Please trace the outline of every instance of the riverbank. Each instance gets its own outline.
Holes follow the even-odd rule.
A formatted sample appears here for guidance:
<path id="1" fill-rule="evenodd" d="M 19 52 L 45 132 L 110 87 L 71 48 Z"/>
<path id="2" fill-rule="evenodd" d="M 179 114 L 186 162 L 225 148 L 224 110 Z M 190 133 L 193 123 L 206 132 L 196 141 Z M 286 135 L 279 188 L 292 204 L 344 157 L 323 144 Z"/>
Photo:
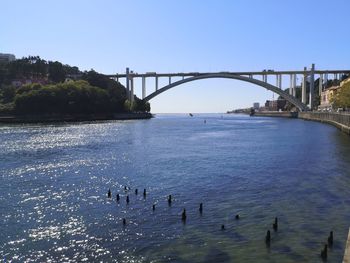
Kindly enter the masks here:
<path id="1" fill-rule="evenodd" d="M 143 113 L 126 113 L 104 114 L 87 114 L 65 115 L 57 114 L 35 115 L 8 115 L 0 116 L 0 123 L 39 123 L 62 122 L 73 122 L 90 121 L 113 120 L 122 120 L 145 119 L 149 119 L 153 117 L 153 114 L 145 112 Z"/>
<path id="2" fill-rule="evenodd" d="M 297 118 L 298 116 L 298 112 L 286 112 L 268 111 L 265 111 L 261 112 L 256 112 L 252 115 L 254 116 L 263 117 L 275 117 L 292 118 Z"/>
<path id="3" fill-rule="evenodd" d="M 350 135 L 350 114 L 338 113 L 316 112 L 271 112 L 265 111 L 267 112 L 256 112 L 251 116 L 266 117 L 274 117 L 295 118 L 299 118 L 305 120 L 316 121 L 330 124 L 338 128 L 342 131 Z"/>
<path id="4" fill-rule="evenodd" d="M 350 114 L 336 113 L 316 112 L 299 112 L 298 114 L 298 118 L 306 120 L 317 121 L 327 123 L 337 127 L 338 128 L 342 131 L 350 135 Z"/>

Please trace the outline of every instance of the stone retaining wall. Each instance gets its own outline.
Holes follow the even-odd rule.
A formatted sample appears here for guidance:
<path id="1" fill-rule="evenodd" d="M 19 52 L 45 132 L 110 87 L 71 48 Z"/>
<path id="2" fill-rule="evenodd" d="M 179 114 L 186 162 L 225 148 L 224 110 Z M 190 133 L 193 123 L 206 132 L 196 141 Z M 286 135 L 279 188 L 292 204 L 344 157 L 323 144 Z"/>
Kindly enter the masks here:
<path id="1" fill-rule="evenodd" d="M 316 121 L 328 123 L 335 126 L 340 129 L 344 132 L 350 135 L 350 114 L 340 113 L 336 113 L 316 112 L 299 112 L 298 117 L 298 118 L 307 120 L 311 120 Z"/>

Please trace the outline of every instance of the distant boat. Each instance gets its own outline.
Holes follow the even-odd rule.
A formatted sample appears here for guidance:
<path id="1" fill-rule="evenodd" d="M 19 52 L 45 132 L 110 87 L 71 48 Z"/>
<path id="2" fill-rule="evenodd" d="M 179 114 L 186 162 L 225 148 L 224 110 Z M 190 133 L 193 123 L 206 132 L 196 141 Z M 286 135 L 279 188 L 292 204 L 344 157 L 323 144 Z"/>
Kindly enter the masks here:
<path id="1" fill-rule="evenodd" d="M 193 114 L 191 113 L 189 113 L 189 116 L 193 117 Z"/>

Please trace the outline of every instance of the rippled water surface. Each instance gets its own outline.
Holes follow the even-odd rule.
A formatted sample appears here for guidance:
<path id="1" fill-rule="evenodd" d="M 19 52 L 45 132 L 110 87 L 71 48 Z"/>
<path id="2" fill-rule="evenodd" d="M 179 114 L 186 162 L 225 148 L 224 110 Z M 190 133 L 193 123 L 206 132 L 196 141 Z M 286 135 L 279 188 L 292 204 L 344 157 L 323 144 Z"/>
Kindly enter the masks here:
<path id="1" fill-rule="evenodd" d="M 350 138 L 331 126 L 294 119 L 262 118 L 237 115 L 196 115 L 192 118 L 186 115 L 159 115 L 151 120 L 118 121 L 72 124 L 0 126 L 0 260 L 16 262 L 91 262 L 96 261 L 135 262 L 322 262 L 319 255 L 330 231 L 334 231 L 334 246 L 329 252 L 329 262 L 341 262 L 350 221 Z M 270 248 L 265 245 L 265 234 L 270 228 L 272 235 Z M 272 224 L 276 216 L 280 219 L 278 232 L 273 231 Z M 186 223 L 181 222 L 181 214 L 184 207 L 188 213 Z M 172 205 L 168 206 L 167 197 L 170 193 L 173 198 Z M 112 199 L 106 198 L 109 187 L 112 192 Z M 202 215 L 198 210 L 201 201 L 204 207 Z M 121 198 L 118 204 L 115 197 L 118 192 Z M 130 203 L 126 204 L 126 195 L 130 196 Z M 144 187 L 147 192 L 146 198 L 142 195 Z M 240 220 L 235 220 L 235 214 L 240 214 Z M 129 191 L 124 191 L 124 186 L 131 187 Z M 124 217 L 127 225 L 121 224 Z M 226 229 L 220 230 L 223 223 Z M 136 187 L 140 192 L 135 195 Z M 157 207 L 152 211 L 153 203 Z"/>

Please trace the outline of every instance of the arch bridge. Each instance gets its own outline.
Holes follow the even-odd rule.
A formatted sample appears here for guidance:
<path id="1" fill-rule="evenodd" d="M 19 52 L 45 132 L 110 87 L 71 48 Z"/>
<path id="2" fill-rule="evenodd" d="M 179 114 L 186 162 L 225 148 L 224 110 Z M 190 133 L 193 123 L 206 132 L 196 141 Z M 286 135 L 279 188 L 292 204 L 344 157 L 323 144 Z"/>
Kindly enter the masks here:
<path id="1" fill-rule="evenodd" d="M 286 71 L 279 71 L 269 70 L 246 72 L 200 72 L 178 73 L 164 73 L 148 72 L 141 74 L 136 73 L 126 68 L 126 72 L 121 74 L 107 75 L 107 76 L 116 80 L 125 79 L 128 99 L 133 103 L 134 97 L 134 79 L 138 78 L 142 79 L 142 98 L 144 101 L 148 101 L 160 94 L 170 89 L 183 84 L 197 80 L 217 78 L 238 80 L 254 84 L 278 94 L 296 107 L 301 111 L 306 111 L 314 108 L 313 101 L 315 95 L 314 90 L 315 75 L 319 75 L 319 81 L 318 92 L 320 96 L 330 76 L 333 76 L 333 79 L 340 79 L 343 74 L 350 74 L 350 70 L 315 70 L 315 66 L 313 63 L 310 68 L 304 67 L 304 70 Z M 155 87 L 153 91 L 147 95 L 146 90 L 146 78 L 155 78 Z M 297 99 L 296 96 L 297 76 L 301 76 L 301 86 L 302 92 L 301 100 Z M 289 77 L 289 82 L 288 91 L 282 90 L 282 80 L 284 76 Z M 168 83 L 161 87 L 158 86 L 160 77 L 168 79 Z M 275 79 L 275 85 L 268 82 L 268 77 Z M 307 95 L 306 83 L 309 82 L 310 88 Z M 307 105 L 307 98 L 309 98 L 309 104 Z"/>

